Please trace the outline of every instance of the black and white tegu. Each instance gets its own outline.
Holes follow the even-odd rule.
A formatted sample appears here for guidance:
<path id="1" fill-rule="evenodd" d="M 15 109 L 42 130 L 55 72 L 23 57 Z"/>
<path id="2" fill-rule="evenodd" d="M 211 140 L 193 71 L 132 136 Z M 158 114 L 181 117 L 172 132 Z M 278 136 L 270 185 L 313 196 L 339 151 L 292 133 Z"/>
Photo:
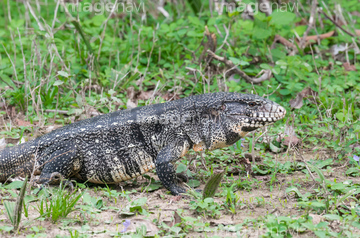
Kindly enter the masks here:
<path id="1" fill-rule="evenodd" d="M 26 143 L 13 147 L 9 147 L 0 152 L 0 182 L 4 182 L 11 176 L 22 176 L 34 174 L 41 174 L 37 182 L 42 184 L 58 182 L 59 177 L 67 179 L 75 177 L 81 181 L 112 184 L 131 179 L 141 175 L 155 168 L 160 181 L 172 194 L 177 195 L 186 191 L 178 182 L 173 163 L 192 149 L 196 151 L 209 150 L 230 146 L 250 132 L 280 120 L 285 116 L 286 110 L 281 106 L 269 100 L 256 95 L 220 92 L 193 96 L 174 101 L 119 111 L 84 120 L 65 126 Z"/>

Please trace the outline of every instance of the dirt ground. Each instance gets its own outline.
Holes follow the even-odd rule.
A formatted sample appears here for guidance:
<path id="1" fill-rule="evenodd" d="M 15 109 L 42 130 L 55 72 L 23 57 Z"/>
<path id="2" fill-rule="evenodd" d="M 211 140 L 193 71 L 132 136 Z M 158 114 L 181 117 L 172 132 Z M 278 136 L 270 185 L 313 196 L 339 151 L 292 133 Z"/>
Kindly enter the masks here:
<path id="1" fill-rule="evenodd" d="M 29 215 L 26 219 L 23 215 L 19 234 L 3 233 L 1 237 L 26 237 L 30 234 L 36 234 L 40 237 L 41 233 L 45 233 L 46 237 L 65 236 L 70 236 L 70 231 L 77 230 L 92 237 L 110 237 L 112 233 L 119 234 L 124 228 L 123 222 L 127 219 L 131 220 L 132 224 L 127 231 L 135 230 L 138 225 L 143 223 L 148 229 L 148 235 L 156 234 L 159 229 L 153 221 L 159 220 L 159 225 L 163 222 L 169 226 L 173 225 L 176 220 L 173 212 L 183 209 L 181 216 L 201 217 L 202 223 L 209 222 L 211 229 L 220 226 L 234 226 L 250 219 L 256 219 L 270 213 L 276 216 L 292 216 L 299 217 L 305 213 L 296 206 L 297 198 L 292 194 L 287 194 L 285 191 L 288 186 L 288 182 L 292 181 L 301 184 L 300 192 L 304 193 L 315 188 L 315 184 L 309 176 L 298 170 L 291 175 L 277 174 L 277 181 L 271 192 L 267 184 L 268 176 L 257 176 L 256 178 L 264 182 L 250 191 L 240 190 L 236 192 L 241 195 L 241 200 L 245 205 L 240 207 L 234 215 L 222 209 L 220 218 L 211 218 L 202 216 L 189 209 L 189 203 L 194 198 L 183 196 L 180 200 L 166 193 L 164 188 L 148 193 L 141 193 L 140 188 L 147 185 L 145 178 L 140 178 L 135 187 L 128 185 L 124 187 L 114 186 L 110 188 L 119 192 L 123 190 L 128 191 L 135 189 L 139 191 L 129 195 L 131 200 L 121 197 L 115 199 L 104 196 L 105 187 L 94 187 L 86 188 L 87 193 L 92 197 L 101 198 L 107 209 L 99 210 L 94 208 L 92 212 L 83 213 L 79 210 L 71 213 L 65 218 L 53 223 L 48 219 L 37 219 L 39 215 L 34 201 L 29 207 Z M 190 231 L 186 237 L 258 237 L 266 233 L 265 227 L 244 226 L 240 231 L 234 232 L 230 231 L 200 232 Z M 147 214 L 124 217 L 119 213 L 135 199 L 146 196 L 147 201 L 143 208 L 147 210 Z M 326 179 L 339 182 L 349 179 L 345 174 L 346 167 L 337 165 L 331 169 L 324 172 Z M 10 226 L 2 200 L 0 207 L 0 226 Z M 325 153 L 311 154 L 307 153 L 302 158 L 327 157 Z M 296 237 L 314 237 L 311 233 L 292 234 Z M 278 161 L 284 162 L 290 158 L 277 157 Z M 264 197 L 264 202 L 259 203 L 255 198 Z M 318 222 L 317 215 L 313 215 L 314 222 Z M 156 175 L 149 173 L 151 177 L 157 179 Z M 216 197 L 215 201 L 220 202 L 221 198 Z M 83 204 L 82 198 L 77 204 Z M 203 189 L 204 183 L 198 188 Z M 35 229 L 32 227 L 38 227 L 39 231 Z M 236 180 L 241 178 L 234 176 Z M 6 192 L 2 191 L 3 197 Z"/>

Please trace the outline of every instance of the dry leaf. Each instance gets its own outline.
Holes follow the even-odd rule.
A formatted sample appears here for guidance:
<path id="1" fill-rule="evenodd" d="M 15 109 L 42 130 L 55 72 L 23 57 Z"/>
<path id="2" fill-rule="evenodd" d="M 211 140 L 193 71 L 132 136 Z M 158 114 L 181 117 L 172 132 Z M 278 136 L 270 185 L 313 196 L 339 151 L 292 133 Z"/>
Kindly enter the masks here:
<path id="1" fill-rule="evenodd" d="M 320 223 L 320 222 L 324 220 L 324 219 L 321 215 L 313 214 L 309 214 L 310 217 L 312 217 L 312 221 L 314 225 L 315 223 L 315 225 Z"/>
<path id="2" fill-rule="evenodd" d="M 151 222 L 149 220 L 141 219 L 132 219 L 130 220 L 130 224 L 127 228 L 125 233 L 129 233 L 136 232 L 136 228 L 140 228 L 143 224 L 146 228 L 146 236 L 156 236 L 154 235 L 158 234 L 159 230 L 156 225 L 155 225 Z"/>
<path id="3" fill-rule="evenodd" d="M 170 203 L 180 201 L 182 198 L 182 196 L 180 195 L 176 196 L 174 196 L 170 198 Z"/>
<path id="4" fill-rule="evenodd" d="M 305 39 L 307 42 L 310 41 L 315 41 L 314 43 L 316 42 L 319 37 L 320 40 L 328 38 L 334 35 L 335 31 L 331 31 L 329 32 L 324 34 L 318 35 L 307 36 Z"/>
<path id="5" fill-rule="evenodd" d="M 144 101 L 148 100 L 154 96 L 155 96 L 154 93 L 154 91 L 152 90 L 148 91 L 141 91 L 137 93 L 136 94 L 136 99 L 139 100 L 146 100 Z"/>
<path id="6" fill-rule="evenodd" d="M 303 105 L 303 96 L 302 98 L 301 94 L 298 94 L 295 98 L 290 100 L 289 103 L 291 108 L 300 109 Z"/>
<path id="7" fill-rule="evenodd" d="M 317 97 L 318 95 L 318 93 L 314 91 L 309 87 L 304 89 L 299 93 L 298 93 L 296 97 L 295 98 L 290 100 L 289 103 L 291 107 L 291 108 L 300 109 L 303 105 L 303 98 L 309 97 Z"/>
<path id="8" fill-rule="evenodd" d="M 284 141 L 282 143 L 287 146 L 292 145 L 294 146 L 300 144 L 301 140 L 297 138 L 297 136 L 295 135 L 291 135 L 293 136 L 285 136 Z"/>
<path id="9" fill-rule="evenodd" d="M 4 137 L 0 139 L 0 149 L 1 149 L 5 148 L 7 144 L 5 138 L 6 137 Z"/>
<path id="10" fill-rule="evenodd" d="M 136 108 L 137 107 L 137 103 L 135 103 L 129 99 L 126 104 L 128 110 L 129 109 Z"/>
<path id="11" fill-rule="evenodd" d="M 169 101 L 177 100 L 180 99 L 179 95 L 175 93 L 176 94 L 172 93 L 167 92 L 167 93 L 161 96 L 164 100 Z"/>
<path id="12" fill-rule="evenodd" d="M 174 214 L 174 218 L 175 224 L 181 223 L 181 218 L 179 214 L 175 211 Z"/>
<path id="13" fill-rule="evenodd" d="M 18 119 L 16 121 L 18 126 L 30 126 L 33 125 L 29 122 Z"/>
<path id="14" fill-rule="evenodd" d="M 343 66 L 346 71 L 357 71 L 355 65 L 351 65 L 347 62 L 345 62 L 344 61 Z"/>

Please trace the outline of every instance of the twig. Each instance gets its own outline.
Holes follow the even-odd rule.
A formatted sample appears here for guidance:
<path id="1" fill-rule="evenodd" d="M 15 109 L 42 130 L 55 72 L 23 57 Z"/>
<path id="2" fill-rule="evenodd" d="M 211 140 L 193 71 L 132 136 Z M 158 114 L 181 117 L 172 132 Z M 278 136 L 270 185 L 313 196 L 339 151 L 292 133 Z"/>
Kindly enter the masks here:
<path id="1" fill-rule="evenodd" d="M 357 37 L 357 35 L 350 32 L 346 30 L 339 24 L 335 21 L 322 10 L 320 8 L 319 12 L 321 13 L 336 26 L 349 35 L 353 37 Z"/>
<path id="2" fill-rule="evenodd" d="M 309 32 L 314 26 L 316 21 L 315 18 L 316 11 L 317 5 L 317 0 L 313 0 L 311 8 L 311 12 L 309 20 L 308 27 L 305 32 L 299 44 L 299 45 L 302 50 L 305 46 L 306 38 Z"/>
<path id="3" fill-rule="evenodd" d="M 102 24 L 104 27 L 102 33 L 101 32 L 100 43 L 98 53 L 97 61 L 99 61 L 100 56 L 101 54 L 101 50 L 103 42 L 105 36 L 105 32 L 107 27 L 107 24 L 114 12 L 118 4 L 118 0 L 116 0 L 107 19 Z"/>
<path id="4" fill-rule="evenodd" d="M 297 48 L 296 45 L 295 45 L 283 37 L 279 35 L 275 35 L 274 40 L 271 46 L 271 49 L 274 49 L 275 48 L 275 44 L 276 42 L 280 42 L 281 43 L 287 47 L 292 49 L 297 52 Z"/>
<path id="5" fill-rule="evenodd" d="M 228 60 L 224 57 L 219 56 L 210 50 L 207 50 L 208 55 L 209 54 L 215 59 L 219 61 L 224 63 L 233 70 L 237 71 L 235 72 L 237 73 L 248 82 L 251 83 L 259 83 L 264 81 L 270 79 L 272 75 L 271 70 L 266 70 L 262 71 L 265 73 L 263 75 L 257 78 L 253 78 L 249 76 L 244 72 L 239 69 L 236 65 L 234 65 L 232 61 Z"/>
<path id="6" fill-rule="evenodd" d="M 10 85 L 3 79 L 0 77 L 1 82 L 2 81 L 7 85 L 13 90 L 15 89 Z"/>
<path id="7" fill-rule="evenodd" d="M 147 66 L 143 77 L 145 78 L 148 71 L 151 59 L 152 54 L 154 49 L 155 44 L 157 41 L 155 31 L 154 29 L 153 34 L 153 42 L 149 57 L 148 58 Z"/>
<path id="8" fill-rule="evenodd" d="M 313 62 L 314 62 L 315 69 L 318 75 L 320 75 L 317 67 L 315 59 L 313 50 L 311 45 L 309 45 L 311 50 Z"/>
<path id="9" fill-rule="evenodd" d="M 13 68 L 14 74 L 17 81 L 18 81 L 18 78 L 15 65 L 7 51 L 4 45 L 2 43 L 3 49 L 4 47 L 5 52 L 8 57 Z"/>
<path id="10" fill-rule="evenodd" d="M 307 163 L 303 157 L 297 149 L 295 147 L 295 152 L 301 157 L 302 161 L 305 165 L 305 166 L 314 182 L 314 183 L 318 183 L 315 179 L 315 178 L 307 164 Z"/>
<path id="11" fill-rule="evenodd" d="M 82 29 L 78 20 L 74 18 L 70 12 L 68 10 L 64 2 L 61 2 L 62 5 L 68 18 L 68 21 L 74 26 L 76 30 L 80 35 L 84 42 L 91 55 L 91 58 L 93 58 L 93 60 L 95 67 L 95 73 L 98 78 L 99 76 L 100 67 L 96 57 L 95 56 L 94 50 L 92 48 L 90 43 L 86 37 Z"/>
<path id="12" fill-rule="evenodd" d="M 223 25 L 225 32 L 226 33 L 225 38 L 222 44 L 216 51 L 220 51 L 218 50 L 222 49 L 222 47 L 226 44 L 228 45 L 227 39 L 229 35 L 230 31 L 229 32 L 230 27 L 230 23 L 227 29 L 225 25 Z"/>
<path id="13" fill-rule="evenodd" d="M 70 115 L 69 111 L 65 110 L 60 110 L 46 109 L 45 112 L 50 113 L 57 113 L 61 114 Z M 91 115 L 95 116 L 102 115 L 102 113 L 96 112 L 90 112 L 90 116 Z"/>

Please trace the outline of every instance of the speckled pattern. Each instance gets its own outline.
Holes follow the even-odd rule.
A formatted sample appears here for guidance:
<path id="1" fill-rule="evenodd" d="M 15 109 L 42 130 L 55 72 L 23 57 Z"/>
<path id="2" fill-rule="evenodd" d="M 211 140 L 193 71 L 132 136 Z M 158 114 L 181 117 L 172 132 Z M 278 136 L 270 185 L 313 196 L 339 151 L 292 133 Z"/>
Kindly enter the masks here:
<path id="1" fill-rule="evenodd" d="M 158 176 L 165 187 L 175 195 L 185 192 L 184 188 L 178 185 L 173 163 L 185 154 L 190 148 L 199 151 L 207 149 L 212 150 L 232 145 L 249 132 L 282 119 L 286 113 L 285 109 L 274 102 L 255 95 L 232 93 L 213 93 L 184 98 L 179 100 L 110 113 L 81 121 L 62 127 L 32 141 L 14 147 L 6 148 L 0 152 L 0 182 L 4 182 L 8 178 L 13 175 L 25 176 L 33 171 L 41 176 L 37 183 L 54 183 L 58 174 L 65 178 L 75 177 L 83 181 L 112 184 L 134 178 L 155 168 Z"/>

